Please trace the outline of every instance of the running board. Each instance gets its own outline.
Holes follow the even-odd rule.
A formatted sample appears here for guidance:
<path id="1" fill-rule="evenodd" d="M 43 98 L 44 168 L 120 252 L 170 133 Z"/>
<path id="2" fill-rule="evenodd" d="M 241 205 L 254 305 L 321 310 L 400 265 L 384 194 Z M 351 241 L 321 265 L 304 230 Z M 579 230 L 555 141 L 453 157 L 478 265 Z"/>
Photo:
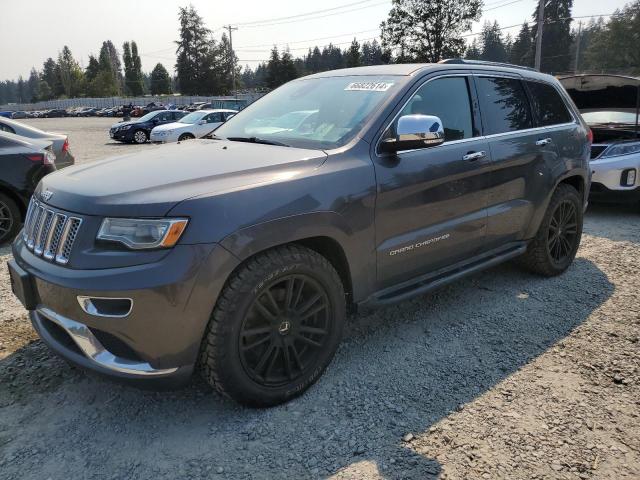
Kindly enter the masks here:
<path id="1" fill-rule="evenodd" d="M 503 247 L 483 254 L 470 261 L 468 260 L 410 280 L 375 293 L 361 304 L 364 307 L 377 307 L 396 303 L 418 295 L 421 295 L 471 274 L 475 273 L 494 266 L 521 255 L 525 253 L 527 246 L 527 242 L 519 242 L 514 244 L 510 244 L 508 248 Z"/>

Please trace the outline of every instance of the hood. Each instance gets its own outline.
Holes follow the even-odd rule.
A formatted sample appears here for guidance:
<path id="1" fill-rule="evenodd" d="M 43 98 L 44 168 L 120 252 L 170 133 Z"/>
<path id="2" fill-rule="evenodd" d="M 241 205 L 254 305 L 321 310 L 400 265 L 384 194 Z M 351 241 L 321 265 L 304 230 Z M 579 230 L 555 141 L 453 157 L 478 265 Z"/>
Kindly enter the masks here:
<path id="1" fill-rule="evenodd" d="M 187 128 L 193 125 L 177 122 L 167 124 L 161 125 L 154 127 L 153 131 L 163 131 L 181 129 Z"/>
<path id="2" fill-rule="evenodd" d="M 194 140 L 184 143 L 151 147 L 141 152 L 124 155 L 84 165 L 69 167 L 46 176 L 41 182 L 37 191 L 47 190 L 54 192 L 48 203 L 56 208 L 87 215 L 139 216 L 144 217 L 163 216 L 179 202 L 200 195 L 221 193 L 250 187 L 254 185 L 281 181 L 301 176 L 321 165 L 328 156 L 322 151 L 218 140 Z"/>
<path id="3" fill-rule="evenodd" d="M 116 128 L 129 125 L 140 123 L 139 120 L 133 120 L 131 121 L 123 121 L 113 124 L 112 124 L 110 128 Z"/>
<path id="4" fill-rule="evenodd" d="M 569 94 L 579 110 L 600 110 L 637 109 L 640 96 L 640 78 L 612 75 L 577 75 L 558 79 Z"/>

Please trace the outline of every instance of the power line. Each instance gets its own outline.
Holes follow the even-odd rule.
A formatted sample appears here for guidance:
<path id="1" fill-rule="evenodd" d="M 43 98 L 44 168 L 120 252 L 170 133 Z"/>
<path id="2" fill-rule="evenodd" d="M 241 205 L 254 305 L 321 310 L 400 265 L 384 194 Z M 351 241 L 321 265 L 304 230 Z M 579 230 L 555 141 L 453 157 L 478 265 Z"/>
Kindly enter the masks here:
<path id="1" fill-rule="evenodd" d="M 245 22 L 236 23 L 236 25 L 241 26 L 246 26 L 258 24 L 268 23 L 275 22 L 314 15 L 319 13 L 323 13 L 331 11 L 340 10 L 346 8 L 370 2 L 374 0 L 363 0 L 331 8 L 323 9 L 305 13 L 282 17 L 267 19 Z"/>
<path id="2" fill-rule="evenodd" d="M 271 47 L 274 45 L 290 45 L 310 42 L 335 38 L 339 38 L 347 36 L 353 36 L 364 33 L 368 33 L 380 30 L 377 28 L 368 30 L 356 32 L 352 32 L 330 36 L 304 40 L 289 42 L 274 42 L 266 44 L 246 45 L 241 46 L 236 50 L 240 50 L 248 48 L 265 47 Z"/>

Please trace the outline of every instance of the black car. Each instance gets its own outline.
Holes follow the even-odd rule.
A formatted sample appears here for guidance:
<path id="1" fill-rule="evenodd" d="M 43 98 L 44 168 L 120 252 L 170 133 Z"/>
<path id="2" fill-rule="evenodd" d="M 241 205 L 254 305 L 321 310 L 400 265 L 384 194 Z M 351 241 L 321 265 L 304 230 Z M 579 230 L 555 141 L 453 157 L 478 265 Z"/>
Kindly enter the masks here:
<path id="1" fill-rule="evenodd" d="M 112 125 L 109 132 L 110 138 L 121 142 L 142 144 L 148 141 L 152 129 L 157 126 L 177 121 L 186 115 L 188 112 L 176 110 L 158 110 L 147 114 L 137 120 L 125 122 L 120 122 Z"/>
<path id="2" fill-rule="evenodd" d="M 66 110 L 64 109 L 52 109 L 47 111 L 46 111 L 44 115 L 47 118 L 51 118 L 66 117 L 68 114 Z"/>
<path id="3" fill-rule="evenodd" d="M 590 181 L 590 131 L 556 78 L 516 66 L 456 60 L 434 64 L 400 64 L 353 68 L 315 74 L 285 84 L 244 109 L 214 131 L 212 139 L 183 142 L 118 157 L 81 168 L 66 169 L 44 178 L 34 194 L 23 234 L 14 242 L 9 264 L 15 290 L 43 341 L 65 358 L 90 370 L 136 382 L 183 382 L 197 368 L 214 388 L 237 401 L 254 406 L 276 405 L 302 393 L 319 378 L 339 347 L 348 312 L 364 306 L 382 306 L 423 294 L 452 281 L 514 258 L 539 276 L 559 276 L 572 264 L 580 243 Z M 49 259 L 36 242 L 54 231 L 51 249 L 62 253 Z M 42 218 L 61 219 L 42 230 Z M 69 233 L 58 238 L 56 229 Z"/>
<path id="4" fill-rule="evenodd" d="M 29 200 L 40 180 L 46 175 L 56 170 L 54 163 L 55 157 L 51 150 L 51 141 L 33 139 L 6 133 L 0 131 L 0 244 L 12 240 L 19 228 L 24 218 Z"/>

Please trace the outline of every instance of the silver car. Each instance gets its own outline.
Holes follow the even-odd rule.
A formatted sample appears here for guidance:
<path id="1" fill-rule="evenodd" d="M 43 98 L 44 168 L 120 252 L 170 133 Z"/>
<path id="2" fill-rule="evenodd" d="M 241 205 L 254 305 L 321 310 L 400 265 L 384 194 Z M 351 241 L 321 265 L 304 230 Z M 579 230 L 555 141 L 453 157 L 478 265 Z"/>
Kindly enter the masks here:
<path id="1" fill-rule="evenodd" d="M 591 129 L 593 138 L 590 163 L 592 179 L 590 198 L 595 201 L 628 202 L 640 202 L 640 78 L 614 75 L 578 75 L 563 78 L 560 80 L 578 107 L 584 119 Z"/>
<path id="2" fill-rule="evenodd" d="M 57 169 L 61 169 L 74 164 L 74 158 L 70 151 L 68 137 L 67 135 L 43 131 L 26 124 L 2 117 L 0 117 L 0 130 L 9 133 L 37 140 L 48 140 L 52 142 L 52 148 L 56 158 L 55 164 Z"/>

